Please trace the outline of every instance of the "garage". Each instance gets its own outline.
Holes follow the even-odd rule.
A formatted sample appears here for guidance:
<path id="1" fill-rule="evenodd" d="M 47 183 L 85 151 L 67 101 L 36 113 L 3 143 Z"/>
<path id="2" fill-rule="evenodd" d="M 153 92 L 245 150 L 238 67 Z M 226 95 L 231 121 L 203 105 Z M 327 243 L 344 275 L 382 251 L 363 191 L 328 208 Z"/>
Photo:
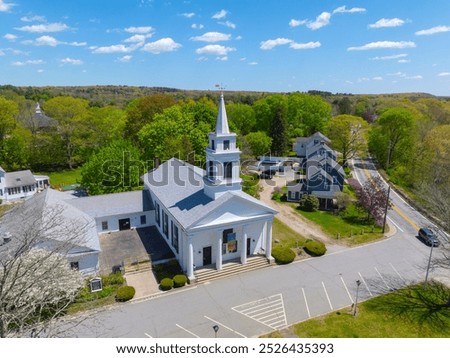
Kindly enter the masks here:
<path id="1" fill-rule="evenodd" d="M 130 222 L 131 222 L 130 218 L 125 218 L 127 219 L 119 219 L 118 221 L 119 225 L 119 229 L 120 231 L 125 230 L 129 230 L 131 227 Z"/>

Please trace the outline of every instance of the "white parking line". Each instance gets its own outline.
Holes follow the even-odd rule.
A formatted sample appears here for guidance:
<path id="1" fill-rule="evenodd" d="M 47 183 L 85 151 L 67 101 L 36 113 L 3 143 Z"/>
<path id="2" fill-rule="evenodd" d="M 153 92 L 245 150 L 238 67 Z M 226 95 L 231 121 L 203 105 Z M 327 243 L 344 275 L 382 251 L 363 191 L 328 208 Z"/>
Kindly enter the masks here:
<path id="1" fill-rule="evenodd" d="M 391 290 L 391 286 L 390 288 L 389 286 L 386 282 L 381 274 L 376 267 L 374 267 L 379 276 L 384 283 L 388 290 Z"/>
<path id="2" fill-rule="evenodd" d="M 244 338 L 248 338 L 246 336 L 234 330 L 219 322 L 205 315 L 204 317 L 209 320 L 221 326 L 238 335 Z"/>
<path id="3" fill-rule="evenodd" d="M 200 337 L 187 329 L 178 324 L 176 324 L 177 327 L 192 335 L 197 338 L 201 338 Z"/>
<path id="4" fill-rule="evenodd" d="M 149 335 L 149 334 L 144 332 L 145 335 L 149 338 L 153 338 L 153 337 Z"/>
<path id="5" fill-rule="evenodd" d="M 331 309 L 332 310 L 333 310 L 333 306 L 332 305 L 328 294 L 325 286 L 323 280 L 322 282 L 323 288 L 327 298 L 329 305 Z"/>
<path id="6" fill-rule="evenodd" d="M 392 263 L 389 263 L 392 268 L 397 275 L 399 276 L 401 280 L 405 282 L 405 279 L 404 279 L 393 265 Z"/>
<path id="7" fill-rule="evenodd" d="M 340 276 L 342 282 L 346 291 L 351 302 L 351 303 L 355 303 L 354 302 L 347 287 L 347 285 L 346 285 L 344 280 L 342 276 Z"/>
<path id="8" fill-rule="evenodd" d="M 311 319 L 311 316 L 307 300 L 304 288 L 302 288 L 302 291 L 305 302 L 306 307 L 309 319 L 310 317 Z"/>
<path id="9" fill-rule="evenodd" d="M 401 228 L 400 227 L 397 223 L 388 216 L 387 215 L 388 220 L 392 222 L 397 228 L 398 229 L 402 232 L 403 232 L 405 231 Z"/>
<path id="10" fill-rule="evenodd" d="M 359 275 L 367 290 L 371 297 L 373 297 L 373 295 L 368 286 L 366 282 L 360 272 L 358 272 L 358 276 Z"/>

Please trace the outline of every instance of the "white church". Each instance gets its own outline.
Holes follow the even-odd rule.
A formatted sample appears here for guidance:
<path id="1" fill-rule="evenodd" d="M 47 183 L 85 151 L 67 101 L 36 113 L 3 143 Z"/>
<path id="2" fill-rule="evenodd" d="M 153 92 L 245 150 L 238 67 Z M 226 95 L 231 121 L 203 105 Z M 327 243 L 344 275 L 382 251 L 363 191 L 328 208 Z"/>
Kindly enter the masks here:
<path id="1" fill-rule="evenodd" d="M 184 271 L 191 280 L 195 279 L 194 269 L 214 264 L 217 270 L 221 270 L 225 261 L 239 259 L 242 265 L 247 263 L 247 257 L 258 254 L 266 256 L 269 261 L 274 260 L 271 256 L 272 244 L 272 222 L 277 211 L 242 191 L 240 173 L 240 151 L 236 145 L 236 134 L 230 132 L 225 108 L 223 93 L 220 100 L 215 132 L 209 134 L 209 144 L 206 150 L 206 171 L 200 168 L 174 158 L 167 161 L 144 176 L 144 184 L 150 195 L 154 206 L 156 226 L 171 248 Z"/>

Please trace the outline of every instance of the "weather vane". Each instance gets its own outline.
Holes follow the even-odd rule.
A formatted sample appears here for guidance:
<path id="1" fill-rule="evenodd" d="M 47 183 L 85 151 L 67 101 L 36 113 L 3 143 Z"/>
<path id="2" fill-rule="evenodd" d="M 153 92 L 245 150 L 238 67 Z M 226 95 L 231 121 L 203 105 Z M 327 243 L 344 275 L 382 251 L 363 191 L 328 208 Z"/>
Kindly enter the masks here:
<path id="1" fill-rule="evenodd" d="M 223 83 L 219 84 L 215 84 L 215 86 L 218 90 L 222 91 L 226 89 L 225 88 L 222 84 Z"/>

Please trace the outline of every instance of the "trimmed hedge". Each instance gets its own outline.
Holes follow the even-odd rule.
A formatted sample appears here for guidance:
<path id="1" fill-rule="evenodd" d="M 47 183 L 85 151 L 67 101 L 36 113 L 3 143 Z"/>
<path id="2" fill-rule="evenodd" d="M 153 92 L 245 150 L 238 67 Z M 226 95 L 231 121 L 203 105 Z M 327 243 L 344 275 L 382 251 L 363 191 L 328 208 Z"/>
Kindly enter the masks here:
<path id="1" fill-rule="evenodd" d="M 274 247 L 272 250 L 272 255 L 274 258 L 276 263 L 281 265 L 290 263 L 295 260 L 296 254 L 290 249 L 291 248 L 279 246 L 281 247 Z"/>
<path id="2" fill-rule="evenodd" d="M 325 245 L 321 242 L 312 240 L 308 240 L 305 244 L 304 248 L 305 252 L 312 256 L 320 256 L 324 255 L 327 250 Z"/>
<path id="3" fill-rule="evenodd" d="M 103 287 L 104 286 L 121 285 L 126 281 L 120 272 L 118 273 L 111 273 L 110 275 L 106 276 L 102 276 Z"/>
<path id="4" fill-rule="evenodd" d="M 122 286 L 118 288 L 116 295 L 116 300 L 120 302 L 124 302 L 129 300 L 133 298 L 135 294 L 135 288 L 131 286 Z"/>
<path id="5" fill-rule="evenodd" d="M 170 278 L 165 278 L 161 280 L 160 285 L 160 289 L 163 291 L 167 291 L 173 288 L 174 286 L 174 281 Z"/>
<path id="6" fill-rule="evenodd" d="M 185 286 L 187 282 L 187 278 L 186 275 L 181 275 L 181 274 L 173 277 L 173 283 L 175 288 L 180 287 L 181 287 Z"/>

